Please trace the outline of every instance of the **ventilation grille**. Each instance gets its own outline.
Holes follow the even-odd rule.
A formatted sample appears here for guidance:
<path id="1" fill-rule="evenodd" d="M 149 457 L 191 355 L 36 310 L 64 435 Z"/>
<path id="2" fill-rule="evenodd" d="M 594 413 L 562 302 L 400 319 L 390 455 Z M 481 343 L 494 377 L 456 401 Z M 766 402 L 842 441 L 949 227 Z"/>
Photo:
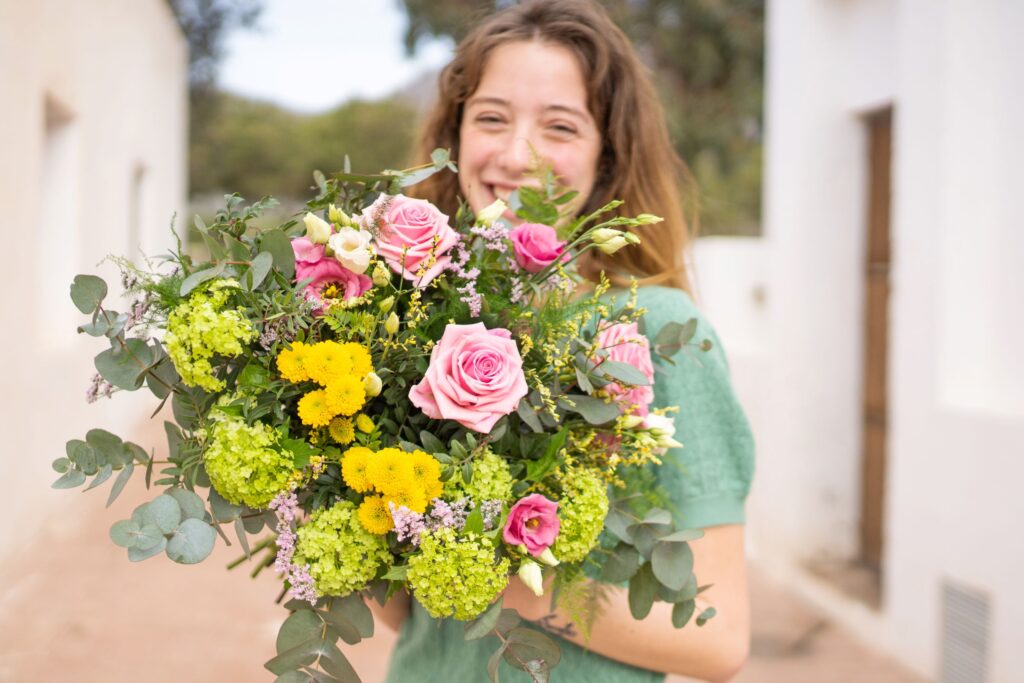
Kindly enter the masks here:
<path id="1" fill-rule="evenodd" d="M 943 609 L 943 621 L 941 651 L 941 683 L 985 683 L 987 679 L 987 661 L 990 625 L 990 607 L 988 595 L 980 592 L 947 582 L 942 587 Z"/>

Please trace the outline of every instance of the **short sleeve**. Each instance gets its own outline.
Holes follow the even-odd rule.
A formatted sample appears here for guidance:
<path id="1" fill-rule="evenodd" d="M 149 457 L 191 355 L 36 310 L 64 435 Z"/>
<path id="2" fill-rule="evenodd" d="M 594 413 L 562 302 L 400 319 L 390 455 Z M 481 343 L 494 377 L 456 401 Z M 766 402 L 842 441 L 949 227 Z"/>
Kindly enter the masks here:
<path id="1" fill-rule="evenodd" d="M 645 332 L 648 339 L 654 339 L 663 326 L 671 322 L 683 323 L 695 318 L 698 324 L 694 341 L 708 340 L 713 344 L 709 352 L 682 350 L 672 358 L 673 364 L 653 355 L 655 371 L 654 407 L 679 406 L 679 412 L 675 414 L 676 438 L 684 447 L 668 450 L 656 470 L 658 482 L 673 504 L 677 522 L 687 528 L 700 528 L 745 522 L 745 501 L 751 485 L 754 468 L 754 442 L 747 418 L 733 391 L 728 364 L 720 340 L 686 293 L 681 290 L 665 287 L 643 287 L 638 292 L 638 305 L 646 309 Z"/>

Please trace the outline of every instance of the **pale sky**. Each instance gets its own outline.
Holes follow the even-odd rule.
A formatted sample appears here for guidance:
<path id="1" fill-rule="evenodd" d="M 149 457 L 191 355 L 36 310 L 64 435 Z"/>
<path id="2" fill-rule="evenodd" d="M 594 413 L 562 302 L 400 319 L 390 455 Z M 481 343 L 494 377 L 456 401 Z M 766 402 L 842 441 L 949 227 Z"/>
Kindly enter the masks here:
<path id="1" fill-rule="evenodd" d="M 235 30 L 229 37 L 226 56 L 221 65 L 219 83 L 222 88 L 243 95 L 272 101 L 298 112 L 320 112 L 354 97 L 373 99 L 389 94 L 430 69 L 438 69 L 450 59 L 452 49 L 449 43 L 421 44 L 414 60 L 405 58 L 402 39 L 407 19 L 397 0 L 267 0 L 256 30 Z"/>

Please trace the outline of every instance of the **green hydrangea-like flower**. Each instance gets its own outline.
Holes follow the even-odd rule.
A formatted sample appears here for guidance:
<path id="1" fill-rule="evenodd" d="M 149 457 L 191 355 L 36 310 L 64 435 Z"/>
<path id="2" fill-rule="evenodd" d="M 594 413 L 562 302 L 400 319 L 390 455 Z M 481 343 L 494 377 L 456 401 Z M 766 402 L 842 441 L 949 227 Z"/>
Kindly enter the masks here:
<path id="1" fill-rule="evenodd" d="M 453 616 L 457 619 L 467 621 L 479 616 L 507 585 L 510 562 L 506 557 L 497 562 L 492 544 L 480 535 L 472 533 L 460 539 L 452 528 L 441 528 L 421 536 L 419 551 L 410 558 L 407 579 L 415 597 L 434 618 Z"/>
<path id="2" fill-rule="evenodd" d="M 355 505 L 349 501 L 342 501 L 329 508 L 316 510 L 310 516 L 308 523 L 300 527 L 297 532 L 298 540 L 292 562 L 298 566 L 309 565 L 309 573 L 315 582 L 317 594 L 342 596 L 364 588 L 377 574 L 379 569 L 390 564 L 392 556 L 388 550 L 385 536 L 371 534 L 359 523 Z"/>
<path id="3" fill-rule="evenodd" d="M 604 524 L 609 505 L 605 483 L 598 474 L 588 469 L 580 469 L 567 472 L 562 479 L 563 495 L 559 501 L 558 514 L 561 523 L 559 534 L 552 548 L 552 552 L 560 561 L 571 563 L 583 560 L 596 545 Z"/>
<path id="4" fill-rule="evenodd" d="M 293 456 L 278 449 L 278 433 L 270 426 L 257 422 L 248 426 L 243 419 L 215 410 L 211 412 L 213 423 L 208 435 L 207 447 L 204 453 L 204 464 L 212 485 L 221 496 L 235 504 L 243 504 L 256 509 L 264 509 L 276 495 L 286 489 L 295 470 Z"/>
<path id="5" fill-rule="evenodd" d="M 216 280 L 206 288 L 194 291 L 190 297 L 176 306 L 168 316 L 164 344 L 175 367 L 185 384 L 191 386 L 198 386 L 212 392 L 221 391 L 226 384 L 215 376 L 211 360 L 214 355 L 232 357 L 241 354 L 243 350 L 242 342 L 251 342 L 257 335 L 241 309 L 222 310 L 230 297 L 230 289 L 239 286 L 235 280 Z"/>
<path id="6" fill-rule="evenodd" d="M 461 470 L 456 470 L 454 476 L 445 483 L 445 498 L 452 500 L 467 496 L 477 501 L 494 500 L 508 501 L 512 496 L 512 488 L 513 480 L 506 461 L 488 449 L 480 456 L 473 459 L 473 473 L 471 482 L 467 483 L 462 478 Z"/>

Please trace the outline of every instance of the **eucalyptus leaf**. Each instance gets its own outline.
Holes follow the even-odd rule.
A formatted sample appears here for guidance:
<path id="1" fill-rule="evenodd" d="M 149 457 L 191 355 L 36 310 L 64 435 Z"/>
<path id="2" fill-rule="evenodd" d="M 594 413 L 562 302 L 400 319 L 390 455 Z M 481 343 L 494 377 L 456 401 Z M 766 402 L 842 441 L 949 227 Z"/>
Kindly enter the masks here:
<path id="1" fill-rule="evenodd" d="M 522 420 L 528 425 L 533 432 L 538 433 L 543 432 L 543 427 L 537 414 L 533 407 L 524 396 L 517 407 L 517 413 Z"/>
<path id="2" fill-rule="evenodd" d="M 129 548 L 135 546 L 135 538 L 141 528 L 134 520 L 121 520 L 112 525 L 109 532 L 110 537 L 113 542 L 120 547 Z"/>
<path id="3" fill-rule="evenodd" d="M 697 618 L 696 623 L 698 627 L 702 627 L 708 621 L 716 615 L 716 611 L 714 607 L 709 607 L 704 610 L 701 613 Z"/>
<path id="4" fill-rule="evenodd" d="M 517 668 L 525 670 L 523 666 L 534 662 L 543 663 L 533 672 L 545 675 L 560 662 L 561 652 L 557 644 L 548 636 L 538 631 L 517 626 L 508 633 L 508 646 L 503 655 L 505 661 Z"/>
<path id="5" fill-rule="evenodd" d="M 491 656 L 488 661 L 487 670 L 489 676 L 492 683 L 499 683 L 499 667 L 506 648 L 507 648 L 508 642 L 506 639 L 500 646 Z"/>
<path id="6" fill-rule="evenodd" d="M 104 483 L 111 475 L 113 470 L 112 465 L 108 463 L 109 464 L 104 465 L 96 475 L 93 480 L 85 490 L 90 490 Z"/>
<path id="7" fill-rule="evenodd" d="M 628 599 L 630 611 L 634 619 L 641 620 L 648 615 L 655 599 L 658 583 L 654 576 L 649 563 L 644 563 L 631 579 L 629 584 Z"/>
<path id="8" fill-rule="evenodd" d="M 167 543 L 167 554 L 170 559 L 181 564 L 196 564 L 207 558 L 213 550 L 215 543 L 216 533 L 213 527 L 200 519 L 190 518 L 183 521 L 178 527 Z"/>
<path id="9" fill-rule="evenodd" d="M 272 254 L 273 264 L 287 280 L 291 280 L 295 274 L 295 257 L 290 240 L 282 229 L 274 229 L 261 233 L 259 242 L 261 251 Z"/>
<path id="10" fill-rule="evenodd" d="M 307 674 L 297 670 L 288 671 L 276 678 L 274 683 L 308 683 L 313 679 Z"/>
<path id="11" fill-rule="evenodd" d="M 76 275 L 70 288 L 70 296 L 76 307 L 84 314 L 93 314 L 98 308 L 109 291 L 104 279 L 91 275 L 80 274 Z"/>
<path id="12" fill-rule="evenodd" d="M 182 517 L 186 519 L 195 519 L 204 520 L 207 514 L 205 506 L 201 498 L 195 493 L 186 489 L 180 488 L 171 488 L 164 493 L 175 499 L 181 509 Z"/>
<path id="13" fill-rule="evenodd" d="M 94 360 L 95 368 L 106 381 L 118 388 L 133 391 L 141 387 L 144 377 L 144 369 L 151 360 L 151 351 L 149 346 L 141 339 L 132 338 L 124 340 L 125 348 L 116 347 L 105 350 L 96 356 Z"/>
<path id="14" fill-rule="evenodd" d="M 335 643 L 325 642 L 320 652 L 320 666 L 337 681 L 344 683 L 360 683 L 360 679 L 348 660 L 340 650 Z"/>
<path id="15" fill-rule="evenodd" d="M 316 638 L 302 642 L 289 649 L 283 651 L 264 664 L 265 668 L 278 675 L 297 669 L 302 666 L 310 665 L 318 659 L 322 642 L 317 634 Z"/>
<path id="16" fill-rule="evenodd" d="M 602 569 L 601 579 L 610 583 L 619 583 L 630 580 L 640 567 L 641 556 L 634 547 L 624 543 L 620 543 L 606 561 Z"/>
<path id="17" fill-rule="evenodd" d="M 677 603 L 673 608 L 671 617 L 674 628 L 683 628 L 690 620 L 695 610 L 695 601 L 691 599 L 683 602 Z"/>
<path id="18" fill-rule="evenodd" d="M 605 527 L 613 534 L 626 543 L 633 544 L 633 538 L 630 529 L 634 521 L 621 512 L 613 509 L 606 514 L 605 523 Z"/>
<path id="19" fill-rule="evenodd" d="M 700 539 L 705 535 L 704 531 L 701 529 L 682 529 L 661 537 L 659 540 L 663 542 L 687 542 Z"/>
<path id="20" fill-rule="evenodd" d="M 121 471 L 115 480 L 107 500 L 106 507 L 109 507 L 118 497 L 133 474 L 134 466 L 133 462 L 128 462 Z"/>
<path id="21" fill-rule="evenodd" d="M 243 522 L 241 518 L 236 518 L 233 523 L 233 526 L 240 545 L 247 559 L 251 559 L 251 550 L 248 540 L 248 536 L 245 530 Z"/>
<path id="22" fill-rule="evenodd" d="M 692 574 L 694 560 L 692 551 L 687 543 L 681 542 L 669 542 L 659 541 L 651 553 L 651 564 L 654 575 L 659 581 L 671 590 L 681 590 L 686 584 Z"/>
<path id="23" fill-rule="evenodd" d="M 163 552 L 167 545 L 167 541 L 166 537 L 161 536 L 158 543 L 152 547 L 143 549 L 137 548 L 128 548 L 128 557 L 130 561 L 135 562 L 142 561 Z"/>
<path id="24" fill-rule="evenodd" d="M 246 275 L 246 281 L 249 290 L 254 290 L 258 288 L 272 268 L 273 262 L 273 257 L 270 252 L 266 251 L 260 253 L 251 261 L 250 269 Z M 251 282 L 248 281 L 251 277 Z"/>
<path id="25" fill-rule="evenodd" d="M 212 512 L 215 520 L 222 522 L 234 520 L 240 518 L 243 510 L 242 506 L 236 505 L 231 503 L 222 497 L 215 489 L 211 488 L 208 498 Z"/>
<path id="26" fill-rule="evenodd" d="M 176 530 L 181 522 L 182 516 L 181 509 L 176 500 L 168 495 L 162 495 L 136 509 L 140 519 L 154 524 L 166 534 L 170 534 Z"/>
<path id="27" fill-rule="evenodd" d="M 637 524 L 630 527 L 629 531 L 633 539 L 633 543 L 636 548 L 644 558 L 650 558 L 657 542 L 657 527 L 653 525 L 641 524 Z"/>
<path id="28" fill-rule="evenodd" d="M 226 267 L 224 263 L 220 263 L 215 266 L 195 272 L 190 275 L 181 283 L 179 295 L 183 297 L 188 296 L 196 287 L 205 282 L 218 277 L 224 273 Z"/>
<path id="29" fill-rule="evenodd" d="M 52 488 L 59 489 L 66 489 L 75 488 L 83 484 L 86 480 L 86 476 L 81 470 L 75 469 L 69 469 L 51 485 Z"/>
<path id="30" fill-rule="evenodd" d="M 57 472 L 62 474 L 68 471 L 71 465 L 71 461 L 66 457 L 62 457 L 54 460 L 51 464 L 52 468 Z"/>
<path id="31" fill-rule="evenodd" d="M 634 386 L 649 386 L 651 383 L 643 372 L 637 368 L 624 362 L 607 360 L 598 365 L 596 371 L 597 372 L 623 383 Z"/>
<path id="32" fill-rule="evenodd" d="M 335 598 L 329 613 L 342 615 L 356 627 L 360 635 L 364 638 L 371 638 L 374 633 L 374 621 L 372 612 L 366 604 L 362 596 L 357 593 L 353 593 L 341 598 Z"/>
<path id="33" fill-rule="evenodd" d="M 588 423 L 595 425 L 604 424 L 618 417 L 621 411 L 616 403 L 589 396 L 577 394 L 572 394 L 565 397 L 572 402 L 559 399 L 558 404 L 567 410 L 577 413 L 583 417 Z"/>
<path id="34" fill-rule="evenodd" d="M 662 584 L 658 588 L 658 596 L 660 600 L 672 603 L 678 603 L 693 599 L 698 592 L 696 577 L 691 573 L 686 583 L 680 590 L 672 590 Z"/>
<path id="35" fill-rule="evenodd" d="M 86 441 L 100 456 L 100 460 L 104 462 L 117 461 L 120 457 L 123 450 L 123 442 L 121 438 L 110 432 L 102 429 L 91 429 L 86 435 Z"/>
<path id="36" fill-rule="evenodd" d="M 499 598 L 478 617 L 465 625 L 465 640 L 475 640 L 490 634 L 497 624 L 502 611 L 502 599 Z"/>
<path id="37" fill-rule="evenodd" d="M 282 623 L 279 629 L 276 641 L 276 653 L 282 653 L 295 647 L 300 644 L 313 639 L 319 639 L 323 628 L 324 621 L 314 610 L 306 608 L 295 611 Z"/>

